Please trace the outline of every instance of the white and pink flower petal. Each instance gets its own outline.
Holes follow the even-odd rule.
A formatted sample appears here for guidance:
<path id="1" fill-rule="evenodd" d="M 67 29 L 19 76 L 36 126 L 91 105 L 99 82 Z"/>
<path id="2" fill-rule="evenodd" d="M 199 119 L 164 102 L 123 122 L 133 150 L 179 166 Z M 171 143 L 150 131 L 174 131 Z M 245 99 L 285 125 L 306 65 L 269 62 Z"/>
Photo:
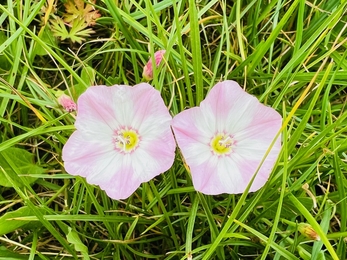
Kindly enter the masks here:
<path id="1" fill-rule="evenodd" d="M 110 197 L 117 200 L 121 199 L 125 199 L 129 197 L 139 187 L 142 182 L 139 178 L 136 178 L 136 174 L 134 173 L 133 164 L 131 156 L 124 156 L 122 161 L 117 166 L 114 170 L 110 167 L 110 171 L 107 175 L 107 180 L 99 184 L 100 188 L 104 190 L 107 194 Z"/>
<path id="2" fill-rule="evenodd" d="M 77 175 L 85 177 L 95 172 L 99 172 L 101 167 L 106 164 L 111 160 L 110 156 L 114 153 L 114 147 L 111 142 L 111 140 L 89 139 L 84 135 L 77 130 L 70 137 L 68 141 L 64 146 L 63 149 L 62 157 L 64 161 L 64 165 L 67 172 L 73 175 Z"/>
<path id="3" fill-rule="evenodd" d="M 248 94 L 234 81 L 225 81 L 215 85 L 208 94 L 205 100 L 201 102 L 200 107 L 186 110 L 175 116 L 172 124 L 178 145 L 191 171 L 194 187 L 205 194 L 240 193 L 244 191 L 258 167 L 272 141 L 281 127 L 282 118 L 274 109 L 264 106 L 254 97 Z M 254 191 L 263 186 L 269 176 L 280 151 L 281 145 L 279 138 L 261 167 L 249 191 Z M 203 149 L 201 144 L 207 141 L 209 149 Z"/>
<path id="4" fill-rule="evenodd" d="M 78 110 L 76 122 L 76 130 L 64 146 L 63 157 L 66 171 L 73 175 L 79 175 L 85 177 L 89 183 L 98 185 L 108 193 L 113 199 L 123 199 L 127 197 L 139 187 L 141 183 L 149 180 L 170 168 L 175 156 L 175 143 L 170 125 L 172 119 L 158 91 L 149 85 L 144 83 L 132 87 L 123 85 L 116 85 L 111 87 L 101 86 L 90 87 L 78 100 Z"/>

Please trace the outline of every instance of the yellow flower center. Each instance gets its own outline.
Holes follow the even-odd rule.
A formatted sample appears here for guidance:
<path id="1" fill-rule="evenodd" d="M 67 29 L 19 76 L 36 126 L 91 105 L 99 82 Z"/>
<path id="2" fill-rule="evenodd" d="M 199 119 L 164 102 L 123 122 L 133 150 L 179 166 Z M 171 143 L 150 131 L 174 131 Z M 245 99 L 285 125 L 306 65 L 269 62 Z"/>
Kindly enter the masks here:
<path id="1" fill-rule="evenodd" d="M 210 144 L 212 152 L 216 155 L 227 155 L 231 153 L 232 151 L 232 146 L 234 143 L 234 142 L 231 136 L 223 133 L 219 133 L 214 136 L 211 141 Z"/>
<path id="2" fill-rule="evenodd" d="M 140 140 L 140 136 L 139 135 L 136 131 L 132 129 L 125 128 L 117 131 L 114 139 L 116 148 L 122 152 L 126 153 L 130 153 L 136 149 L 138 145 Z"/>

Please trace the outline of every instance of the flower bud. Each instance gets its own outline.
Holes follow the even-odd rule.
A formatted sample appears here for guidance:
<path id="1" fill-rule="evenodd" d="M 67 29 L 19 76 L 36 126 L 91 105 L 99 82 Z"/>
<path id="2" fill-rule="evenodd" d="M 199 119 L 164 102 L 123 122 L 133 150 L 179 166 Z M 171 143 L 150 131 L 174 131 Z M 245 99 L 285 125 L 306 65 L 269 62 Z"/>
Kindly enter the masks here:
<path id="1" fill-rule="evenodd" d="M 71 97 L 63 93 L 57 99 L 59 104 L 68 112 L 72 112 L 76 110 L 77 109 L 77 105 L 76 104 Z"/>
<path id="2" fill-rule="evenodd" d="M 313 240 L 318 241 L 320 240 L 320 237 L 312 227 L 310 224 L 303 223 L 299 223 L 298 225 L 298 229 L 301 234 L 306 237 Z"/>
<path id="3" fill-rule="evenodd" d="M 150 58 L 146 65 L 144 67 L 143 71 L 143 75 L 144 79 L 148 81 L 152 79 L 153 79 L 153 71 L 152 58 Z M 154 53 L 155 64 L 157 68 L 160 64 L 166 51 L 165 50 L 161 50 Z"/>

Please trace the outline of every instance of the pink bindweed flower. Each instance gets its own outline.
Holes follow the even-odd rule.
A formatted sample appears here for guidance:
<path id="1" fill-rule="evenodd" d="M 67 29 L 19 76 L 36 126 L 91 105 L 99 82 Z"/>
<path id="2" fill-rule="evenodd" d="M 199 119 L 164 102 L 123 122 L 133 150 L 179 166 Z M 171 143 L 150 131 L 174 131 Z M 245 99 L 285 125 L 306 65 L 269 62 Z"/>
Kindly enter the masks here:
<path id="1" fill-rule="evenodd" d="M 153 79 L 153 72 L 152 59 L 151 57 L 145 66 L 144 65 L 143 72 L 143 77 L 148 81 L 152 79 Z M 166 51 L 165 50 L 161 50 L 154 53 L 154 58 L 156 63 L 156 67 L 158 67 L 160 64 Z"/>
<path id="2" fill-rule="evenodd" d="M 145 82 L 132 87 L 124 85 L 116 85 L 111 87 L 101 86 L 92 86 L 78 98 L 78 111 L 75 125 L 77 130 L 73 133 L 63 148 L 63 157 L 66 171 L 71 174 L 86 177 L 88 183 L 99 185 L 112 199 L 124 199 L 128 197 L 144 182 L 148 181 L 171 167 L 175 156 L 175 141 L 170 126 L 172 119 L 158 91 Z"/>
<path id="3" fill-rule="evenodd" d="M 72 112 L 76 110 L 77 108 L 76 104 L 71 97 L 67 95 L 62 92 L 58 98 L 58 103 L 68 112 Z"/>
<path id="4" fill-rule="evenodd" d="M 282 117 L 275 110 L 262 104 L 254 96 L 247 94 L 235 81 L 224 81 L 215 85 L 200 106 L 183 111 L 174 117 L 172 124 L 177 143 L 190 169 L 195 189 L 205 194 L 215 195 L 223 193 L 235 194 L 244 192 L 267 150 L 281 126 Z M 262 187 L 267 180 L 277 158 L 281 147 L 280 139 L 279 137 L 261 167 L 249 191 L 255 191 Z"/>

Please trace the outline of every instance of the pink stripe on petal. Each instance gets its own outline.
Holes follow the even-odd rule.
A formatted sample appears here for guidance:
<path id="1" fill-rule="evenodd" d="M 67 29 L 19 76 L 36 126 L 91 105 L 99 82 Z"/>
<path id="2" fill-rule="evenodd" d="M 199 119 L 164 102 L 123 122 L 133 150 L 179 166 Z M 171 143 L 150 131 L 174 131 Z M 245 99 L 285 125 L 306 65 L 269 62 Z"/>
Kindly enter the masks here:
<path id="1" fill-rule="evenodd" d="M 177 134 L 178 132 L 176 131 L 176 139 L 182 153 L 188 165 L 198 165 L 209 159 L 211 157 L 212 153 L 209 145 L 204 143 L 198 142 L 194 139 L 184 135 Z"/>
<path id="2" fill-rule="evenodd" d="M 251 158 L 247 158 L 249 159 L 239 157 L 238 158 L 234 158 L 234 160 L 238 167 L 241 174 L 243 180 L 239 185 L 240 188 L 244 190 L 246 188 L 254 174 L 255 174 L 258 167 L 261 161 L 262 160 L 254 160 Z M 259 189 L 265 184 L 268 179 L 272 169 L 274 162 L 268 160 L 268 161 L 264 163 L 258 172 L 256 177 L 250 189 L 250 192 L 253 192 Z M 240 193 L 243 192 L 242 190 Z"/>
<path id="3" fill-rule="evenodd" d="M 156 176 L 166 171 L 171 167 L 173 163 L 173 159 L 171 153 L 163 154 L 157 153 L 153 153 L 153 151 L 146 151 L 140 150 L 134 154 L 132 159 L 133 161 L 133 166 L 134 170 L 135 178 L 141 182 L 146 182 L 152 179 Z M 157 158 L 152 157 L 152 155 L 157 155 Z M 160 151 L 155 151 L 158 152 Z"/>
<path id="4" fill-rule="evenodd" d="M 208 94 L 204 101 L 202 101 L 200 106 L 202 111 L 204 115 L 209 116 L 210 123 L 215 125 L 215 129 L 219 132 L 224 131 L 229 131 L 234 129 L 232 128 L 238 127 L 248 122 L 249 118 L 248 114 L 253 112 L 251 102 L 257 101 L 254 96 L 249 95 L 240 87 L 238 83 L 229 80 L 218 83 L 214 86 Z"/>
<path id="5" fill-rule="evenodd" d="M 190 168 L 191 173 L 194 187 L 196 190 L 209 195 L 213 195 L 217 194 L 216 190 L 220 189 L 220 182 L 218 178 L 215 178 L 216 169 L 218 161 L 215 157 L 210 157 L 210 158 L 202 163 L 197 165 L 193 164 L 187 163 Z"/>
<path id="6" fill-rule="evenodd" d="M 64 166 L 67 172 L 73 175 L 87 176 L 92 173 L 98 170 L 99 165 L 109 161 L 110 154 L 114 153 L 113 145 L 108 142 L 101 142 L 97 140 L 90 140 L 86 141 L 83 136 L 79 131 L 75 131 L 71 136 L 63 148 L 62 155 L 64 162 Z"/>
<path id="7" fill-rule="evenodd" d="M 268 143 L 270 144 L 278 132 L 281 126 L 281 121 L 274 121 L 272 122 L 268 122 L 261 124 L 254 125 L 254 124 L 247 128 L 235 133 L 234 136 L 238 143 L 246 142 L 250 140 L 258 140 L 262 142 L 263 143 Z"/>
<path id="8" fill-rule="evenodd" d="M 124 176 L 120 170 L 122 164 L 125 158 L 126 157 L 130 155 L 119 154 L 114 152 L 115 153 L 110 153 L 108 154 L 93 165 L 92 165 L 91 169 L 86 177 L 88 183 L 102 186 L 106 184 L 112 184 L 112 180 L 115 178 L 123 178 Z"/>
<path id="9" fill-rule="evenodd" d="M 161 139 L 163 142 L 158 141 L 154 142 L 149 141 L 145 141 L 141 143 L 141 149 L 136 150 L 132 155 L 132 160 L 134 169 L 136 173 L 137 178 L 142 182 L 146 182 L 158 175 L 168 170 L 172 165 L 174 161 L 175 150 L 176 146 L 172 134 L 166 138 Z"/>
<path id="10" fill-rule="evenodd" d="M 116 168 L 111 176 L 113 177 L 107 182 L 100 184 L 100 188 L 104 190 L 107 194 L 110 197 L 117 200 L 124 199 L 128 198 L 132 193 L 136 191 L 136 189 L 140 186 L 141 182 L 140 180 L 136 178 L 132 164 L 130 156 L 126 156 L 117 169 Z"/>
<path id="11" fill-rule="evenodd" d="M 190 139 L 193 141 L 200 142 L 204 144 L 209 144 L 210 140 L 215 133 L 214 126 L 207 120 L 202 112 L 199 107 L 195 107 L 181 112 L 174 117 L 171 124 L 177 140 L 179 141 L 180 138 Z"/>
<path id="12" fill-rule="evenodd" d="M 278 125 L 281 125 L 282 119 L 282 117 L 277 111 L 270 107 L 264 105 L 260 103 L 258 103 L 253 117 L 252 118 L 252 125 L 256 125 L 260 124 L 269 123 L 271 122 L 277 126 L 273 125 L 273 127 L 278 127 Z"/>
<path id="13" fill-rule="evenodd" d="M 245 175 L 245 170 L 241 167 L 240 167 L 239 163 L 232 159 L 232 157 L 225 157 L 220 159 L 218 164 L 217 171 L 218 179 L 219 179 L 221 183 L 220 192 L 223 193 L 235 194 L 242 193 L 245 189 L 248 183 L 248 181 Z"/>
<path id="14" fill-rule="evenodd" d="M 205 194 L 212 195 L 216 195 L 225 193 L 232 194 L 242 193 L 247 185 L 249 183 L 245 181 L 243 174 L 245 174 L 239 170 L 238 164 L 233 161 L 227 157 L 221 158 L 217 158 L 217 156 L 213 156 L 203 164 L 196 166 L 191 166 L 191 171 L 193 179 L 193 182 L 195 189 Z"/>
<path id="15" fill-rule="evenodd" d="M 155 89 L 150 85 L 146 83 L 141 83 L 133 87 L 133 104 L 134 116 L 132 122 L 132 126 L 142 132 L 146 131 L 161 124 L 169 125 L 172 119 L 172 118 L 160 95 L 160 92 Z"/>
<path id="16" fill-rule="evenodd" d="M 114 92 L 111 88 L 104 86 L 94 86 L 87 89 L 79 98 L 77 102 L 77 117 L 75 125 L 77 129 L 82 130 L 86 129 L 90 132 L 97 133 L 103 131 L 111 132 L 120 125 L 123 124 L 118 119 L 114 113 L 114 106 L 115 108 L 114 98 L 109 98 L 112 97 Z"/>
<path id="17" fill-rule="evenodd" d="M 253 155 L 253 157 L 257 155 L 257 153 L 265 153 L 265 152 L 271 144 L 272 140 L 271 138 L 267 139 L 264 138 L 263 140 L 253 138 L 249 138 L 242 141 L 240 141 L 234 148 L 234 152 L 239 154 L 246 153 L 250 154 L 248 155 Z M 281 149 L 280 140 L 278 137 L 272 149 L 276 149 L 278 151 Z"/>
<path id="18" fill-rule="evenodd" d="M 216 125 L 216 131 L 227 131 L 233 133 L 243 130 L 251 124 L 258 124 L 268 120 L 281 120 L 281 116 L 273 109 L 262 104 L 253 96 L 246 93 L 235 81 L 223 81 L 215 85 L 208 94 L 205 100 L 201 104 L 201 109 L 206 116 L 212 113 L 209 117 L 215 119 L 209 119 L 211 124 Z"/>
<path id="19" fill-rule="evenodd" d="M 235 129 L 234 133 L 245 138 L 249 137 L 253 135 L 256 136 L 259 132 L 259 137 L 265 133 L 267 133 L 267 136 L 275 136 L 281 127 L 282 123 L 282 117 L 274 109 L 258 104 L 262 106 L 256 106 L 254 113 L 249 115 L 249 120 Z"/>

